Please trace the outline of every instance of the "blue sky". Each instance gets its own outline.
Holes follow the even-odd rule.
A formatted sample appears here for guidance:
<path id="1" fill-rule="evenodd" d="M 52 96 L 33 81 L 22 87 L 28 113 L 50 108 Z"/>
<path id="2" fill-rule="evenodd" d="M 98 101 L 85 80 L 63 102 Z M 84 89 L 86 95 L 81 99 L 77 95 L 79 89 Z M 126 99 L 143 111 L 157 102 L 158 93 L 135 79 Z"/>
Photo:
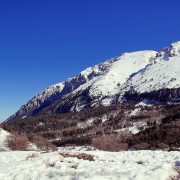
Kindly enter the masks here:
<path id="1" fill-rule="evenodd" d="M 145 49 L 149 49 L 158 50 L 174 41 L 180 40 L 180 0 L 174 0 L 169 1 L 159 0 L 78 0 L 29 0 L 23 1 L 15 0 L 1 0 L 0 3 L 0 122 L 17 110 L 24 103 L 40 91 L 50 85 L 64 80 L 67 78 L 75 75 L 85 68 L 99 63 L 109 58 L 119 55 L 123 52 Z"/>

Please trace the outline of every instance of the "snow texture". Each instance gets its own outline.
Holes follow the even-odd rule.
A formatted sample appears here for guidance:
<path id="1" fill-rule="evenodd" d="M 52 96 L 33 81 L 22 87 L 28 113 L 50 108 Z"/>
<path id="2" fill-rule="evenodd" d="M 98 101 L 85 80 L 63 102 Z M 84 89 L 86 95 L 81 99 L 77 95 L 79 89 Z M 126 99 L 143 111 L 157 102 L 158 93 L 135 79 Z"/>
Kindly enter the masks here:
<path id="1" fill-rule="evenodd" d="M 61 149 L 61 150 L 54 152 L 47 153 L 39 152 L 31 151 L 33 152 L 22 152 L 18 151 L 12 152 L 0 152 L 0 179 L 5 180 L 46 180 L 50 179 L 55 180 L 69 180 L 76 179 L 81 180 L 88 179 L 95 180 L 100 179 L 104 180 L 108 179 L 119 180 L 159 180 L 178 179 L 178 174 L 176 169 L 180 168 L 179 167 L 180 157 L 180 152 L 146 151 L 106 152 L 95 150 L 97 151 L 92 151 L 70 150 L 69 151 Z M 75 155 L 82 153 L 91 154 L 94 158 L 95 161 L 90 161 L 81 159 L 77 159 L 76 157 L 64 157 L 59 154 L 59 152 L 64 152 Z"/>

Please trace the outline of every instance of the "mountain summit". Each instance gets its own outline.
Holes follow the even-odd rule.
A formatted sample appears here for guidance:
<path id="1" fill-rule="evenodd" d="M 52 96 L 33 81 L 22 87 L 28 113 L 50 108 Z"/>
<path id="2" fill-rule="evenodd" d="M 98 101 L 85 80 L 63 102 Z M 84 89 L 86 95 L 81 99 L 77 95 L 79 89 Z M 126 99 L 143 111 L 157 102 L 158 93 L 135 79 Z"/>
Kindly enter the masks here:
<path id="1" fill-rule="evenodd" d="M 160 52 L 152 51 L 140 51 L 129 53 L 125 53 L 118 57 L 109 60 L 105 62 L 86 69 L 76 76 L 65 81 L 49 87 L 31 99 L 26 105 L 22 106 L 18 112 L 11 116 L 8 120 L 12 120 L 47 113 L 62 113 L 72 111 L 80 111 L 87 108 L 102 106 L 109 106 L 115 104 L 126 102 L 130 102 L 137 103 L 143 101 L 147 103 L 179 103 L 180 99 L 180 41 L 173 43 L 167 48 L 163 48 Z"/>

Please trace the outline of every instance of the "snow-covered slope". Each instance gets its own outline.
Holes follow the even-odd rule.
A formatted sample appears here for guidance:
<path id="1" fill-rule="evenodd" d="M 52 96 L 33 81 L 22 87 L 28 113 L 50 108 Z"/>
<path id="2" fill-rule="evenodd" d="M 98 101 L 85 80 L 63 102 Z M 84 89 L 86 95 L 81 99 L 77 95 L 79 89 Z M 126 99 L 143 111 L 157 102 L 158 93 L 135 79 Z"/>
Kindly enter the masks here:
<path id="1" fill-rule="evenodd" d="M 7 141 L 8 136 L 10 136 L 10 133 L 9 133 L 1 128 L 0 129 L 0 151 L 2 151 L 9 150 L 9 149 L 6 144 L 6 139 Z"/>
<path id="2" fill-rule="evenodd" d="M 88 91 L 88 95 L 82 100 L 77 98 L 75 98 L 75 102 L 72 106 L 71 110 L 75 110 L 78 111 L 83 109 L 88 104 L 91 106 L 97 106 L 103 104 L 101 105 L 107 106 L 116 103 L 116 96 L 121 92 L 121 88 L 124 83 L 129 79 L 132 74 L 137 72 L 144 68 L 146 65 L 150 63 L 151 59 L 155 56 L 157 52 L 153 51 L 137 51 L 139 52 L 127 53 L 126 53 L 116 59 L 110 66 L 107 72 L 99 76 L 94 78 L 86 84 L 82 85 L 73 92 L 73 96 L 75 96 L 79 93 L 83 92 Z M 90 102 L 89 102 L 85 100 L 88 96 L 90 100 Z M 69 99 L 68 97 L 72 97 L 71 93 L 69 96 L 65 96 Z"/>
<path id="3" fill-rule="evenodd" d="M 172 43 L 169 48 L 163 48 L 160 52 L 152 51 L 140 51 L 129 53 L 125 53 L 121 56 L 107 61 L 93 67 L 88 68 L 75 77 L 61 83 L 52 86 L 40 93 L 32 99 L 25 105 L 14 115 L 9 120 L 20 118 L 27 116 L 32 116 L 43 113 L 50 112 L 58 113 L 72 111 L 79 111 L 85 108 L 94 107 L 102 105 L 107 106 L 121 102 L 125 99 L 128 99 L 125 94 L 132 91 L 137 93 L 136 94 L 148 93 L 164 89 L 176 89 L 180 88 L 180 42 Z M 180 93 L 179 90 L 172 94 L 177 100 Z M 166 93 L 168 97 L 171 95 Z M 131 98 L 131 94 L 127 97 Z M 141 100 L 143 100 L 142 96 Z"/>
<path id="4" fill-rule="evenodd" d="M 63 82 L 59 83 L 58 83 L 47 88 L 46 89 L 35 96 L 26 104 L 21 107 L 20 110 L 10 117 L 9 120 L 17 118 L 23 118 L 30 115 L 34 115 L 36 114 L 42 109 L 52 104 L 57 100 L 62 98 L 63 96 L 72 92 L 76 89 L 82 85 L 87 83 L 91 80 L 96 77 L 105 74 L 108 69 L 111 65 L 112 63 L 116 61 L 116 57 L 101 64 L 88 68 L 83 71 L 78 75 L 72 78 L 70 78 Z"/>
<path id="5" fill-rule="evenodd" d="M 124 91 L 126 95 L 122 98 L 124 99 L 128 99 L 129 102 L 136 101 L 142 101 L 160 103 L 171 103 L 169 104 L 176 103 L 180 104 L 180 42 L 176 42 L 172 44 L 171 44 L 169 48 L 165 48 L 163 49 L 158 53 L 157 53 L 155 58 L 143 69 L 138 73 L 136 74 L 131 78 L 123 85 Z"/>
<path id="6" fill-rule="evenodd" d="M 90 96 L 98 97 L 99 96 L 104 97 L 108 96 L 102 102 L 103 105 L 110 105 L 110 102 L 113 101 L 115 95 L 119 93 L 122 85 L 127 81 L 132 74 L 137 72 L 142 69 L 148 64 L 149 64 L 151 58 L 155 56 L 156 52 L 154 51 L 141 51 L 137 52 L 131 53 L 126 53 L 122 55 L 122 56 L 118 58 L 118 61 L 114 62 L 110 69 L 105 75 L 100 77 L 92 86 L 90 89 Z"/>
<path id="7" fill-rule="evenodd" d="M 180 42 L 176 42 L 171 45 L 170 48 L 164 49 L 158 53 L 152 62 L 152 63 L 148 64 L 148 66 L 141 71 L 132 78 L 128 82 L 125 86 L 130 85 L 127 87 L 133 86 L 135 91 L 139 92 L 140 93 L 148 92 L 166 88 L 172 89 L 170 88 L 179 88 L 180 86 Z"/>

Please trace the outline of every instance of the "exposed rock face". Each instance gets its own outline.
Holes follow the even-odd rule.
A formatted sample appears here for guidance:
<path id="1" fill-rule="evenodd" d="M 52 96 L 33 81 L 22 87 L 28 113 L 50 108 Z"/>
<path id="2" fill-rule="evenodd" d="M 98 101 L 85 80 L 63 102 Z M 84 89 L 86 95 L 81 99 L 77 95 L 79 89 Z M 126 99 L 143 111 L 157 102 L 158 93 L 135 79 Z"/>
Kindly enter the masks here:
<path id="1" fill-rule="evenodd" d="M 136 91 L 130 90 L 132 91 L 127 91 L 124 96 L 124 102 L 132 103 L 136 103 L 144 101 L 145 102 L 151 104 L 179 104 L 180 102 L 180 88 L 173 89 L 169 89 L 165 88 L 166 89 L 162 89 L 154 91 L 142 93 L 137 93 Z"/>

